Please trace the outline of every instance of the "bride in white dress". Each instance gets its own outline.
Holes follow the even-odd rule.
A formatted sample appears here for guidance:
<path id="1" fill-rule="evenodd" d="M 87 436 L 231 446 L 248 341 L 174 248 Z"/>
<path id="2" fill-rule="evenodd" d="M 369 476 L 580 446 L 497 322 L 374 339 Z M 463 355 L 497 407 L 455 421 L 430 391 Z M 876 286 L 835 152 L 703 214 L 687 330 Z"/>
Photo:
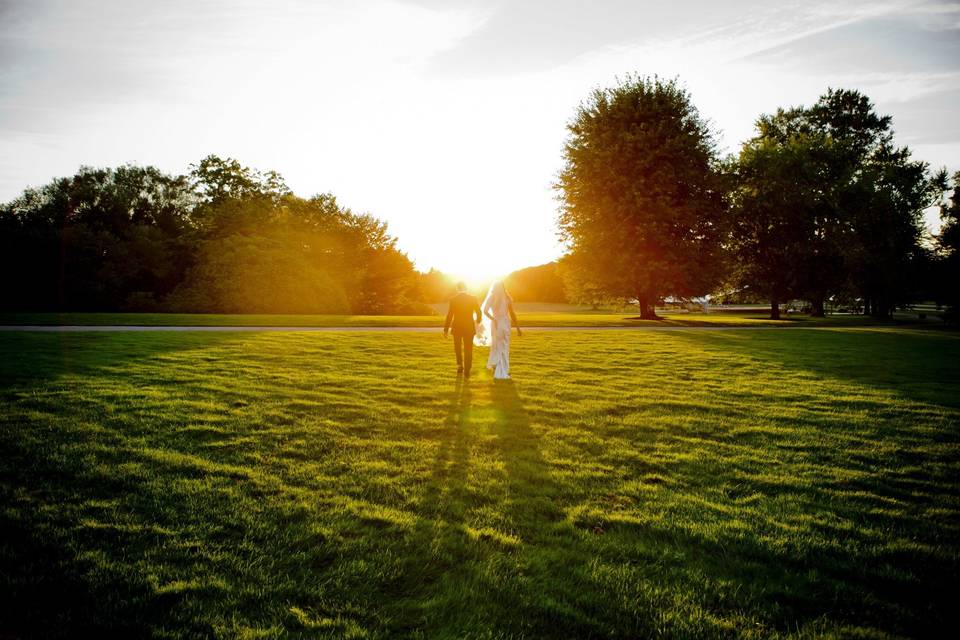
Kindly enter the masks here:
<path id="1" fill-rule="evenodd" d="M 478 328 L 475 338 L 476 345 L 490 345 L 490 352 L 487 363 L 487 369 L 493 369 L 494 379 L 510 379 L 509 355 L 510 345 L 511 327 L 516 326 L 518 336 L 522 335 L 513 306 L 513 303 L 502 282 L 496 281 L 491 286 L 481 306 L 484 317 Z"/>

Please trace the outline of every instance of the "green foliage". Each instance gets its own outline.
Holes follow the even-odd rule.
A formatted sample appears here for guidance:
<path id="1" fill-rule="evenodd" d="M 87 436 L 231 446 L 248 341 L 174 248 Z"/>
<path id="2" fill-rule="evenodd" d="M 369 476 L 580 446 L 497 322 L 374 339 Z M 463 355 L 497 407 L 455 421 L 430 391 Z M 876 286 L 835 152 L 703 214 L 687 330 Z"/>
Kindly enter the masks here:
<path id="1" fill-rule="evenodd" d="M 55 181 L 39 190 L 27 190 L 20 198 L 0 208 L 0 266 L 19 277 L 4 279 L 0 308 L 10 310 L 109 310 L 283 313 L 426 313 L 413 264 L 397 248 L 384 223 L 368 215 L 355 214 L 327 194 L 305 199 L 294 196 L 275 172 L 261 173 L 240 165 L 238 161 L 209 156 L 193 167 L 190 176 L 168 176 L 154 168 L 82 169 L 76 176 Z"/>
<path id="2" fill-rule="evenodd" d="M 953 186 L 950 200 L 941 204 L 940 213 L 942 226 L 937 239 L 937 246 L 940 254 L 936 269 L 936 277 L 938 281 L 938 287 L 937 296 L 940 303 L 948 305 L 951 319 L 955 321 L 960 317 L 960 261 L 960 172 L 956 172 L 952 178 Z"/>
<path id="3" fill-rule="evenodd" d="M 560 275 L 556 261 L 542 265 L 530 267 L 513 272 L 503 280 L 514 302 L 552 302 L 561 303 L 567 301 L 563 280 Z"/>
<path id="4" fill-rule="evenodd" d="M 589 306 L 595 309 L 606 305 L 621 307 L 627 306 L 628 297 L 624 295 L 618 296 L 609 293 L 609 289 L 591 271 L 591 260 L 582 252 L 572 252 L 563 256 L 557 263 L 557 270 L 562 280 L 565 293 L 568 300 L 576 304 Z"/>
<path id="5" fill-rule="evenodd" d="M 556 187 L 561 196 L 560 233 L 575 257 L 567 266 L 578 271 L 580 281 L 589 283 L 609 297 L 638 299 L 644 317 L 653 316 L 653 305 L 666 295 L 693 296 L 709 292 L 719 276 L 720 225 L 725 205 L 713 140 L 706 122 L 700 117 L 687 92 L 675 82 L 630 76 L 612 88 L 595 90 L 568 125 L 569 135 L 564 151 L 565 164 Z"/>
<path id="6" fill-rule="evenodd" d="M 757 136 L 745 144 L 736 167 L 737 183 L 733 193 L 733 225 L 731 241 L 740 259 L 739 282 L 769 297 L 776 314 L 776 304 L 789 296 L 805 297 L 822 315 L 826 298 L 862 299 L 869 312 L 884 317 L 891 315 L 895 307 L 915 300 L 925 255 L 920 243 L 923 229 L 922 212 L 939 198 L 943 176 L 930 176 L 926 163 L 913 160 L 908 149 L 893 146 L 890 116 L 877 115 L 869 98 L 855 91 L 831 89 L 810 108 L 779 109 L 774 115 L 762 116 L 757 123 Z"/>
<path id="7" fill-rule="evenodd" d="M 453 277 L 433 268 L 428 272 L 420 274 L 420 287 L 423 294 L 423 299 L 429 303 L 440 303 L 448 301 L 456 292 L 456 283 Z"/>
<path id="8" fill-rule="evenodd" d="M 187 284 L 174 295 L 170 305 L 179 309 L 211 313 L 319 313 L 342 314 L 350 312 L 346 293 L 338 283 L 311 263 L 309 254 L 305 251 L 291 250 L 291 245 L 275 238 L 251 235 L 235 234 L 221 238 L 215 238 L 203 244 Z"/>
<path id="9" fill-rule="evenodd" d="M 29 189 L 12 202 L 0 206 L 0 267 L 7 276 L 0 285 L 0 309 L 129 309 L 131 300 L 161 298 L 170 292 L 183 277 L 189 254 L 186 238 L 190 227 L 190 211 L 196 199 L 184 177 L 171 177 L 152 167 L 125 166 L 114 169 L 81 168 L 74 177 L 59 179 L 39 189 Z"/>
<path id="10" fill-rule="evenodd" d="M 934 637 L 952 620 L 960 560 L 959 339 L 936 331 L 801 330 L 533 332 L 513 342 L 513 383 L 495 384 L 481 371 L 467 387 L 455 383 L 450 345 L 432 333 L 0 334 L 0 615 L 4 633 L 17 637 L 430 637 L 678 637 L 691 638 Z"/>
<path id="11" fill-rule="evenodd" d="M 245 200 L 268 199 L 276 201 L 283 196 L 291 193 L 280 175 L 274 171 L 261 172 L 241 165 L 236 159 L 222 159 L 214 155 L 210 155 L 191 167 L 190 177 L 194 188 L 208 205 L 216 205 L 228 200 Z"/>
<path id="12" fill-rule="evenodd" d="M 739 285 L 771 301 L 771 311 L 774 318 L 779 317 L 779 304 L 797 290 L 798 272 L 798 254 L 802 249 L 807 236 L 807 212 L 816 205 L 809 196 L 819 184 L 819 176 L 810 161 L 814 151 L 807 139 L 791 137 L 782 142 L 759 136 L 743 146 L 736 169 L 737 184 L 731 195 L 731 244 L 738 259 L 733 273 Z M 759 127 L 763 128 L 771 123 L 761 119 Z"/>

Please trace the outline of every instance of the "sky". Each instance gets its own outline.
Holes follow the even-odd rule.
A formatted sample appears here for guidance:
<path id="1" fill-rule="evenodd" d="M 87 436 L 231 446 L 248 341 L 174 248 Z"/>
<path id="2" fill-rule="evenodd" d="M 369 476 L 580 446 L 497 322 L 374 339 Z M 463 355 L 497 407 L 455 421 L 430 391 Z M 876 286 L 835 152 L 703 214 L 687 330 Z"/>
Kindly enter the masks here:
<path id="1" fill-rule="evenodd" d="M 554 259 L 564 251 L 556 235 L 557 202 L 552 186 L 561 167 L 566 123 L 593 88 L 610 85 L 628 73 L 678 78 L 716 131 L 721 150 L 733 153 L 751 134 L 756 118 L 777 108 L 812 103 L 829 87 L 858 89 L 868 95 L 881 113 L 892 115 L 897 142 L 934 167 L 960 168 L 960 2 L 912 1 L 640 0 L 165 0 L 0 0 L 0 202 L 82 166 L 153 165 L 177 174 L 209 154 L 236 158 L 249 167 L 277 170 L 298 196 L 332 192 L 344 206 L 382 218 L 416 266 L 481 279 Z M 936 213 L 928 212 L 928 225 L 936 230 Z"/>

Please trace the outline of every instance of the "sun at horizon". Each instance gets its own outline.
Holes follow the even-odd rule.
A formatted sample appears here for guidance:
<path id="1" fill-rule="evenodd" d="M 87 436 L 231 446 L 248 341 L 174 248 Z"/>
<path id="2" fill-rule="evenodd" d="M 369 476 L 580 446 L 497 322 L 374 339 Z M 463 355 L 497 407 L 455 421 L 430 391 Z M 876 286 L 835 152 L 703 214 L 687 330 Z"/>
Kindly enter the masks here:
<path id="1" fill-rule="evenodd" d="M 395 225 L 390 225 L 390 231 L 397 237 L 399 248 L 407 253 L 414 261 L 416 270 L 426 273 L 432 269 L 440 272 L 454 280 L 465 282 L 471 290 L 486 285 L 495 280 L 501 279 L 518 270 L 547 263 L 558 258 L 563 252 L 559 243 L 531 241 L 531 231 L 519 223 L 512 227 L 501 224 L 499 220 L 494 219 L 486 223 L 469 225 L 453 222 L 432 228 L 426 225 L 418 225 L 412 228 L 404 227 L 395 232 Z"/>

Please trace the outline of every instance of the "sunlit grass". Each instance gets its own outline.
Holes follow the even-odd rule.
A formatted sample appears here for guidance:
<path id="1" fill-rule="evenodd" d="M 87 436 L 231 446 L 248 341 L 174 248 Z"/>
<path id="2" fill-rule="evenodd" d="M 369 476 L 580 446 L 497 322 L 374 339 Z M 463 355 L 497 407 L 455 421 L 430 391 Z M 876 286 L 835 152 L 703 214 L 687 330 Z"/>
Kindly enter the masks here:
<path id="1" fill-rule="evenodd" d="M 888 329 L 794 331 L 540 332 L 514 340 L 513 383 L 495 384 L 482 371 L 467 385 L 457 384 L 448 341 L 422 333 L 0 334 L 0 531 L 0 635 L 51 637 L 93 633 L 125 636 L 540 637 L 932 635 L 950 616 L 960 548 L 960 339 L 948 333 Z"/>

